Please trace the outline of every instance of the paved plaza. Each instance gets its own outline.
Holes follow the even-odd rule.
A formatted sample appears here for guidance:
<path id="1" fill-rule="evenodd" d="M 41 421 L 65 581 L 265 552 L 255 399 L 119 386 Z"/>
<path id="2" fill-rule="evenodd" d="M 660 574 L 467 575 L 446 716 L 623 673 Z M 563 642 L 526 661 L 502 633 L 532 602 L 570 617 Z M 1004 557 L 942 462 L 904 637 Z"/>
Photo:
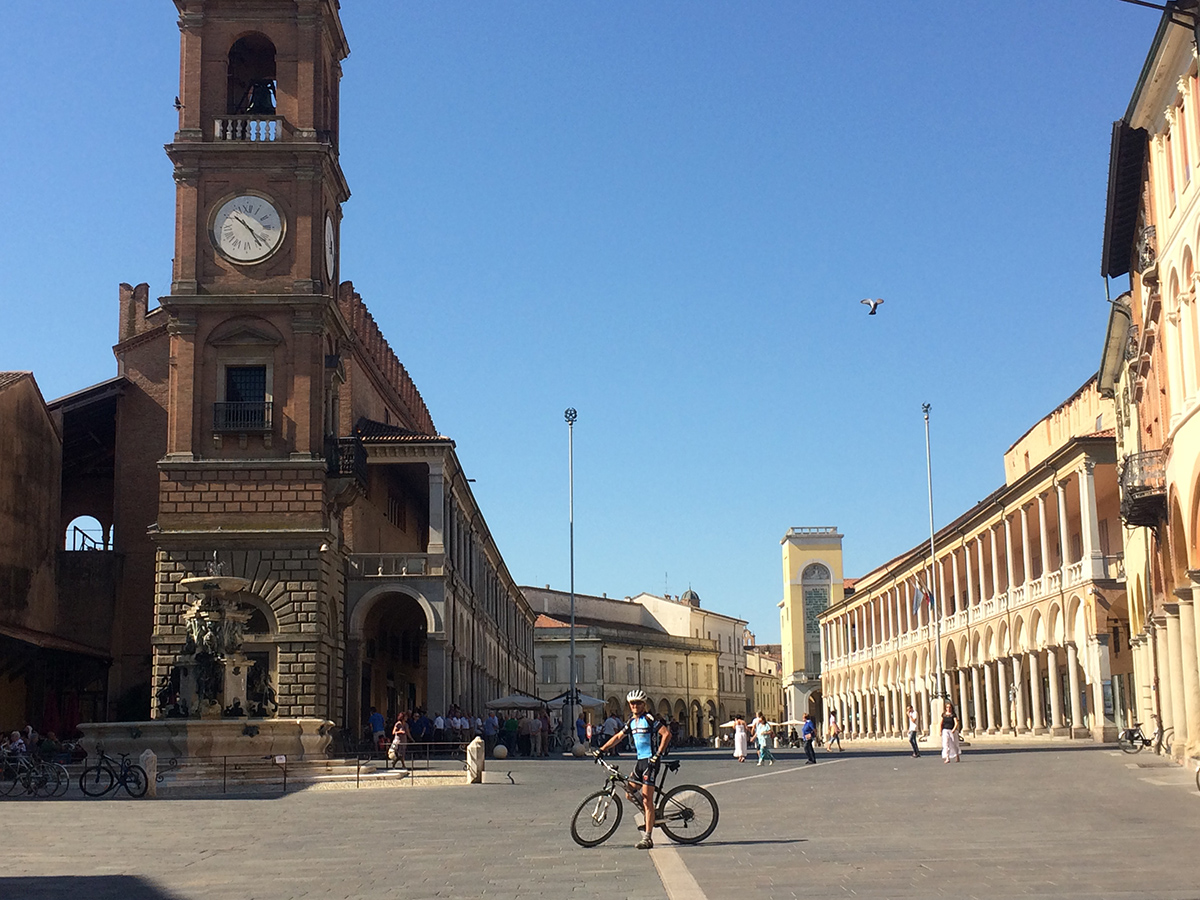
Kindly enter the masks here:
<path id="1" fill-rule="evenodd" d="M 961 765 L 945 765 L 932 753 L 913 760 L 899 740 L 885 750 L 853 747 L 806 767 L 796 754 L 783 754 L 772 768 L 741 765 L 716 752 L 682 754 L 681 780 L 708 784 L 722 807 L 720 825 L 707 843 L 677 848 L 660 835 L 652 853 L 635 851 L 633 817 L 628 814 L 611 842 L 593 850 L 576 847 L 568 832 L 568 819 L 582 796 L 601 784 L 601 771 L 587 761 L 505 762 L 490 771 L 511 772 L 516 784 L 302 792 L 273 796 L 210 799 L 7 801 L 1 898 L 121 898 L 125 900 L 235 898 L 656 898 L 695 900 L 746 896 L 761 900 L 798 897 L 1103 897 L 1200 898 L 1200 797 L 1191 774 L 1144 754 L 1133 758 L 1104 746 L 1050 742 L 1038 745 L 994 744 L 969 748 Z"/>

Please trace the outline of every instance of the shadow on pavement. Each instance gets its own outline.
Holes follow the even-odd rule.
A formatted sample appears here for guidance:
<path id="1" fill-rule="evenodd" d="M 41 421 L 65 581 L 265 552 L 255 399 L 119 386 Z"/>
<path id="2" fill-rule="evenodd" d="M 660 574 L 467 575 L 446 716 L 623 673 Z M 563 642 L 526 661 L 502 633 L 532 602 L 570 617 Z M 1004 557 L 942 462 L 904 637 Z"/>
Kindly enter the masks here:
<path id="1" fill-rule="evenodd" d="M 114 875 L 97 876 L 0 877 L 0 897 L 27 900 L 40 900 L 45 897 L 60 900 L 65 897 L 84 898 L 88 900 L 180 900 L 179 895 L 168 893 L 145 879 L 136 876 Z"/>
<path id="2" fill-rule="evenodd" d="M 687 846 L 702 847 L 727 846 L 774 845 L 779 845 L 799 843 L 808 841 L 808 839 L 766 839 L 735 841 L 724 841 L 718 840 L 706 841 L 701 844 L 689 845 L 677 845 L 677 850 Z"/>

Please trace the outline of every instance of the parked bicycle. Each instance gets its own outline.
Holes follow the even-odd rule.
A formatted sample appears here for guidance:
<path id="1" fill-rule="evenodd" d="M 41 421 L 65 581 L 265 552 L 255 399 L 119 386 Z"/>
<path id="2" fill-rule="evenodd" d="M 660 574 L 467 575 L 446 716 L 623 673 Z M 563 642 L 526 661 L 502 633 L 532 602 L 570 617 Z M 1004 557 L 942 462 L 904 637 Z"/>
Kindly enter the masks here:
<path id="1" fill-rule="evenodd" d="M 95 764 L 85 767 L 80 776 L 79 785 L 84 794 L 94 797 L 99 797 L 123 787 L 130 797 L 139 798 L 145 795 L 148 787 L 148 779 L 145 771 L 141 766 L 128 760 L 129 754 L 122 754 L 119 761 L 105 754 L 102 747 L 97 747 L 98 760 Z"/>
<path id="2" fill-rule="evenodd" d="M 11 795 L 20 787 L 25 796 L 50 797 L 66 793 L 70 784 L 70 776 L 65 767 L 60 764 L 24 754 L 5 755 L 0 766 L 0 793 L 6 796 Z"/>
<path id="3" fill-rule="evenodd" d="M 667 772 L 677 773 L 681 761 L 669 759 L 660 765 L 655 786 L 655 824 L 673 841 L 686 844 L 698 843 L 712 834 L 718 823 L 719 809 L 715 798 L 705 789 L 697 785 L 680 784 L 667 791 L 663 790 Z M 571 820 L 571 834 L 576 843 L 586 847 L 597 846 L 613 835 L 619 825 L 623 814 L 623 800 L 628 780 L 615 765 L 597 757 L 596 762 L 608 771 L 604 788 L 586 797 L 576 810 Z M 641 810 L 641 798 L 639 794 L 634 807 Z"/>
<path id="4" fill-rule="evenodd" d="M 1157 715 L 1151 715 L 1155 722 L 1155 728 L 1152 734 L 1148 736 L 1142 731 L 1141 722 L 1135 722 L 1132 727 L 1122 730 L 1118 738 L 1118 744 L 1123 751 L 1130 754 L 1135 754 L 1148 747 L 1153 747 L 1157 753 L 1170 752 L 1170 735 L 1162 729 L 1161 721 Z"/>

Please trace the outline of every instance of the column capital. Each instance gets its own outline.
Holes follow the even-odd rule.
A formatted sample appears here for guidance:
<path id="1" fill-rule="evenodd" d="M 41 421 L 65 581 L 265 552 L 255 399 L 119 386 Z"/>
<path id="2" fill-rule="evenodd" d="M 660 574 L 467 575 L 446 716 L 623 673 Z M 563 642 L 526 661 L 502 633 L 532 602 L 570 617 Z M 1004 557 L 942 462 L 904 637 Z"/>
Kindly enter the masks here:
<path id="1" fill-rule="evenodd" d="M 1172 594 L 1177 598 L 1178 602 L 1176 605 L 1183 604 L 1191 605 L 1193 602 L 1192 588 L 1184 587 L 1177 587 L 1172 590 Z"/>
<path id="2" fill-rule="evenodd" d="M 1165 619 L 1177 618 L 1179 614 L 1179 604 L 1176 602 L 1169 602 L 1161 604 Z"/>

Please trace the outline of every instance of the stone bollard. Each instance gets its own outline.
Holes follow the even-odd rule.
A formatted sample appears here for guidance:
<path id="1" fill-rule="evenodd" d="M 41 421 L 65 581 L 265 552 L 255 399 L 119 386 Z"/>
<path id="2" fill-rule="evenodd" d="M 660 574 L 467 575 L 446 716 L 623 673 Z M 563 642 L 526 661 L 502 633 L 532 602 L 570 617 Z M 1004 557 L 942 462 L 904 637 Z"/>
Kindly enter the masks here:
<path id="1" fill-rule="evenodd" d="M 140 756 L 139 761 L 142 768 L 145 771 L 147 779 L 147 787 L 146 796 L 150 798 L 157 798 L 157 756 L 152 750 L 146 749 Z"/>
<path id="2" fill-rule="evenodd" d="M 468 783 L 474 784 L 483 782 L 484 762 L 486 753 L 484 742 L 481 737 L 475 737 L 466 747 Z"/>

